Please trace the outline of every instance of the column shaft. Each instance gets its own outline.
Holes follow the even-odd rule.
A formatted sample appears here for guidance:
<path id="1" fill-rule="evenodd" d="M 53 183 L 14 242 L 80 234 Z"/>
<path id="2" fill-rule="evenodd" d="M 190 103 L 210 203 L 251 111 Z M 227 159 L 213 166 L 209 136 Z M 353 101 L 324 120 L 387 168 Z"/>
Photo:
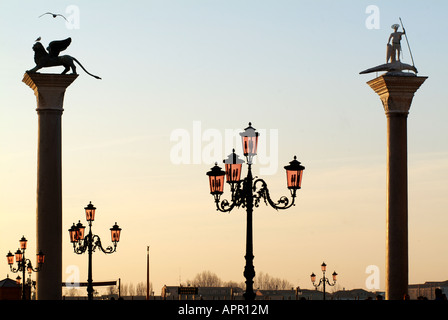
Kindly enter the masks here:
<path id="1" fill-rule="evenodd" d="M 36 224 L 37 250 L 41 250 L 46 256 L 43 268 L 37 274 L 37 300 L 62 300 L 62 174 L 62 166 L 61 119 L 63 111 L 63 103 L 66 88 L 76 79 L 78 75 L 34 74 L 25 73 L 23 81 L 33 90 L 37 100 L 38 130 L 37 177 L 36 210 Z"/>
<path id="2" fill-rule="evenodd" d="M 400 300 L 407 293 L 408 279 L 408 214 L 407 171 L 407 113 L 389 113 L 387 116 L 387 191 L 386 244 L 386 299 L 391 300 Z"/>
<path id="3" fill-rule="evenodd" d="M 37 293 L 38 299 L 44 299 L 57 300 L 61 298 L 62 292 L 62 174 L 61 137 L 61 122 L 62 110 L 38 110 L 38 131 L 37 176 L 36 212 L 37 232 L 37 242 L 38 248 L 46 254 L 46 262 L 43 268 L 37 275 L 38 290 Z"/>

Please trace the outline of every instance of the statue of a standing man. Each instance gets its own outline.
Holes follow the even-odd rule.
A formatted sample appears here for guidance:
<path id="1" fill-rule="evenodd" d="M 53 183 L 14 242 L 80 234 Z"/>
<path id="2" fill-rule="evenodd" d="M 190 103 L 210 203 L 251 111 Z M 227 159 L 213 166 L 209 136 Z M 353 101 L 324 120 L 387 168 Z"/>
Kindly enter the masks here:
<path id="1" fill-rule="evenodd" d="M 387 64 L 390 60 L 391 63 L 396 61 L 400 61 L 400 56 L 401 46 L 400 42 L 402 37 L 405 33 L 405 31 L 403 28 L 403 32 L 398 32 L 399 24 L 395 24 L 391 26 L 394 31 L 390 36 L 388 40 L 387 49 Z M 392 39 L 392 44 L 390 44 L 390 43 Z"/>

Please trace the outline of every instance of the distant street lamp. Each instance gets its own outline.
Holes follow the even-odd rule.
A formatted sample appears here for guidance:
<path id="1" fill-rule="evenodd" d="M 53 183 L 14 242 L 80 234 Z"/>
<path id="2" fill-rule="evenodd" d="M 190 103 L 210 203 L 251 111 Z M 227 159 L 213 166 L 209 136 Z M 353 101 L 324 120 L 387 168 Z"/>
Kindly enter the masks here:
<path id="1" fill-rule="evenodd" d="M 76 225 L 74 224 L 69 230 L 70 240 L 73 244 L 74 252 L 77 254 L 82 254 L 88 251 L 88 283 L 87 288 L 88 296 L 88 300 L 93 300 L 93 295 L 92 264 L 92 254 L 98 247 L 104 254 L 111 254 L 116 252 L 117 243 L 120 241 L 121 228 L 116 224 L 110 229 L 111 233 L 111 240 L 113 243 L 113 247 L 109 246 L 104 249 L 101 243 L 101 240 L 99 236 L 92 233 L 92 222 L 94 221 L 96 208 L 90 203 L 85 207 L 86 219 L 89 224 L 89 233 L 85 236 L 85 226 L 82 225 L 80 221 Z"/>
<path id="2" fill-rule="evenodd" d="M 326 269 L 326 264 L 323 262 L 321 266 L 321 269 L 323 273 L 323 277 L 320 279 L 318 284 L 315 284 L 316 278 L 316 276 L 313 272 L 311 275 L 311 280 L 316 289 L 322 284 L 323 286 L 323 300 L 325 300 L 326 296 L 326 284 L 328 284 L 330 286 L 334 286 L 336 283 L 337 277 L 337 273 L 335 272 L 332 273 L 333 283 L 330 283 L 328 278 L 325 277 Z"/>
<path id="3" fill-rule="evenodd" d="M 10 267 L 10 270 L 15 273 L 22 272 L 22 279 L 19 275 L 16 279 L 18 284 L 20 284 L 20 280 L 23 279 L 22 284 L 22 300 L 26 300 L 26 291 L 25 289 L 27 285 L 30 285 L 30 290 L 31 288 L 32 281 L 26 282 L 25 279 L 25 272 L 29 272 L 30 278 L 32 272 L 38 272 L 41 270 L 44 263 L 45 255 L 40 250 L 37 256 L 37 268 L 33 268 L 31 260 L 25 258 L 25 253 L 27 245 L 27 241 L 24 236 L 19 240 L 20 248 L 16 251 L 14 255 L 9 251 L 7 255 L 7 262 Z M 14 256 L 17 263 L 17 268 L 13 268 Z"/>
<path id="4" fill-rule="evenodd" d="M 291 193 L 291 202 L 287 197 L 283 196 L 275 203 L 270 197 L 266 182 L 262 179 L 257 178 L 254 180 L 251 169 L 253 157 L 257 154 L 258 141 L 259 133 L 250 125 L 240 134 L 242 138 L 243 152 L 248 165 L 248 172 L 246 178 L 240 180 L 243 160 L 238 157 L 234 150 L 224 161 L 225 167 L 225 172 L 215 162 L 215 166 L 206 174 L 209 176 L 210 192 L 213 196 L 218 210 L 222 212 L 229 212 L 235 208 L 246 207 L 247 217 L 246 248 L 244 276 L 246 279 L 246 291 L 244 295 L 245 300 L 255 300 L 255 294 L 253 288 L 253 280 L 255 273 L 253 262 L 253 242 L 252 223 L 253 207 L 258 207 L 261 199 L 275 209 L 287 209 L 294 205 L 296 196 L 296 191 L 301 188 L 301 184 L 304 167 L 295 158 L 286 167 L 287 186 Z M 224 187 L 224 179 L 229 183 L 231 191 L 231 200 L 220 200 Z M 257 189 L 257 184 L 261 185 Z"/>

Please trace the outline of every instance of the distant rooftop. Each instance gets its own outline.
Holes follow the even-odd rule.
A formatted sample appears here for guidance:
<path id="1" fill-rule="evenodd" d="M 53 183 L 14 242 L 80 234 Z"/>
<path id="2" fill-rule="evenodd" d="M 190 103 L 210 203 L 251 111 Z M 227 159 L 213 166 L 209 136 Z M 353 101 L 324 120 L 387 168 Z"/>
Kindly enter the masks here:
<path id="1" fill-rule="evenodd" d="M 11 279 L 8 277 L 0 281 L 0 287 L 20 287 L 20 285 L 16 283 L 16 281 Z"/>

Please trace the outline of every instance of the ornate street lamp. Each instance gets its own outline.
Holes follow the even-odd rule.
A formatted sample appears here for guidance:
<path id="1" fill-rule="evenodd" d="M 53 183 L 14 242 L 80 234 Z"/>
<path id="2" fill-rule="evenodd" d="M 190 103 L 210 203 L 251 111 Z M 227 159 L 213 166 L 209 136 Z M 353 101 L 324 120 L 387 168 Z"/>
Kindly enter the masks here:
<path id="1" fill-rule="evenodd" d="M 276 203 L 271 199 L 267 185 L 263 179 L 257 178 L 254 181 L 251 168 L 253 159 L 257 152 L 259 134 L 254 127 L 249 122 L 249 126 L 240 135 L 242 139 L 243 152 L 248 166 L 247 177 L 241 180 L 241 173 L 243 161 L 235 154 L 235 150 L 223 161 L 225 165 L 225 171 L 215 163 L 215 166 L 206 174 L 209 176 L 210 192 L 214 197 L 217 210 L 224 212 L 228 212 L 241 206 L 246 208 L 247 215 L 246 248 L 244 276 L 246 279 L 246 291 L 244 295 L 245 300 L 255 300 L 255 294 L 253 288 L 253 279 L 255 276 L 255 272 L 253 264 L 253 246 L 252 223 L 253 207 L 258 207 L 261 199 L 275 209 L 287 209 L 294 205 L 296 196 L 296 191 L 301 188 L 301 184 L 304 167 L 294 158 L 287 167 L 285 166 L 287 177 L 287 186 L 291 193 L 292 201 L 283 195 Z M 219 200 L 224 190 L 224 179 L 229 183 L 231 191 L 231 200 Z"/>
<path id="2" fill-rule="evenodd" d="M 16 280 L 20 285 L 21 279 L 23 279 L 22 286 L 22 300 L 26 300 L 26 286 L 32 284 L 31 279 L 28 283 L 25 280 L 25 272 L 29 272 L 28 273 L 31 278 L 31 272 L 38 272 L 42 269 L 44 262 L 45 258 L 45 254 L 40 251 L 36 254 L 37 262 L 38 267 L 34 268 L 31 261 L 25 257 L 25 253 L 27 246 L 27 240 L 24 236 L 19 240 L 20 248 L 13 254 L 9 251 L 6 256 L 8 265 L 10 266 L 10 270 L 15 273 L 22 272 L 22 277 L 18 276 Z M 17 268 L 13 268 L 14 261 L 14 257 L 17 264 Z"/>
<path id="3" fill-rule="evenodd" d="M 333 286 L 336 284 L 337 276 L 338 274 L 335 272 L 332 273 L 333 283 L 330 283 L 328 278 L 325 277 L 326 269 L 326 264 L 323 262 L 321 266 L 321 269 L 323 273 L 323 277 L 320 279 L 318 284 L 315 284 L 316 279 L 316 275 L 313 273 L 310 275 L 312 283 L 316 289 L 322 284 L 323 286 L 323 300 L 325 300 L 326 296 L 326 284 L 330 285 L 328 286 Z"/>
<path id="4" fill-rule="evenodd" d="M 92 233 L 92 222 L 94 221 L 96 208 L 90 203 L 85 208 L 86 219 L 89 225 L 89 231 L 87 235 L 85 235 L 85 228 L 80 221 L 75 226 L 74 222 L 69 231 L 70 240 L 73 245 L 74 252 L 77 254 L 82 254 L 88 251 L 88 283 L 87 288 L 88 296 L 88 300 L 93 300 L 93 295 L 92 264 L 92 254 L 98 247 L 104 254 L 111 254 L 116 252 L 117 245 L 120 239 L 121 232 L 121 228 L 115 223 L 111 229 L 110 227 L 111 234 L 111 238 L 113 245 L 103 248 L 100 237 Z"/>

